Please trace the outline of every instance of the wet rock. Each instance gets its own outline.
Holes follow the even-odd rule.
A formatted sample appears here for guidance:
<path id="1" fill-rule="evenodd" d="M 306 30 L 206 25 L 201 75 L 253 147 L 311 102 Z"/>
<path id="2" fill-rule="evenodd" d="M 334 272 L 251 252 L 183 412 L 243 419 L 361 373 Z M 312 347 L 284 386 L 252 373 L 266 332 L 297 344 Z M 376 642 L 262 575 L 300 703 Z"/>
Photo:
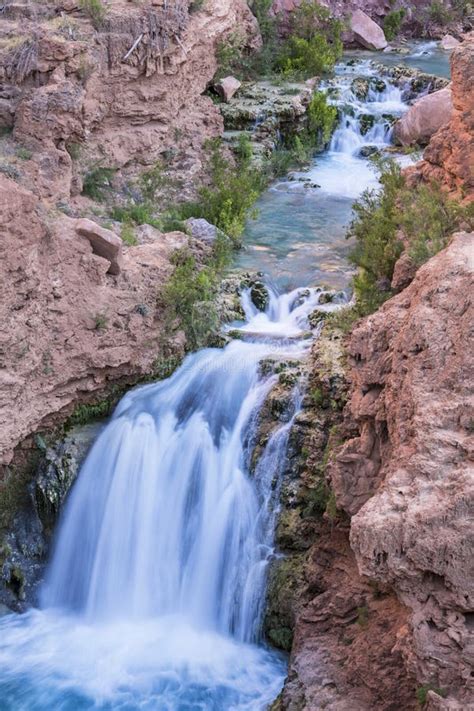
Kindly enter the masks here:
<path id="1" fill-rule="evenodd" d="M 102 425 L 98 424 L 90 424 L 75 428 L 62 440 L 55 446 L 47 449 L 44 459 L 40 466 L 32 491 L 39 517 L 46 533 L 51 533 L 58 519 L 60 511 L 71 488 L 78 475 L 80 467 L 90 448 L 100 432 Z"/>
<path id="2" fill-rule="evenodd" d="M 268 305 L 270 296 L 267 288 L 263 281 L 255 281 L 250 288 L 250 294 L 252 302 L 260 311 L 265 311 Z"/>
<path id="3" fill-rule="evenodd" d="M 86 238 L 90 243 L 94 253 L 110 262 L 109 273 L 115 275 L 120 274 L 123 262 L 122 251 L 123 243 L 120 237 L 110 230 L 104 228 L 89 219 L 81 219 L 76 222 L 76 230 L 78 234 Z"/>
<path id="4" fill-rule="evenodd" d="M 375 146 L 368 145 L 366 146 L 362 146 L 359 152 L 359 156 L 366 158 L 380 153 L 379 149 Z"/>
<path id="5" fill-rule="evenodd" d="M 371 50 L 383 50 L 387 45 L 387 41 L 383 29 L 376 23 L 362 10 L 358 9 L 352 15 L 350 21 L 350 27 L 357 42 L 364 47 Z"/>
<path id="6" fill-rule="evenodd" d="M 395 125 L 395 129 L 394 134 L 397 141 L 403 145 L 410 145 L 416 143 L 420 145 L 426 145 L 434 134 L 444 125 L 450 121 L 452 110 L 451 88 L 446 88 L 423 97 L 413 104 L 400 120 Z"/>
<path id="7" fill-rule="evenodd" d="M 366 135 L 368 132 L 375 124 L 376 119 L 374 115 L 370 114 L 362 114 L 359 119 L 360 125 L 360 130 L 362 135 Z"/>
<path id="8" fill-rule="evenodd" d="M 237 92 L 242 85 L 242 83 L 233 76 L 227 76 L 214 85 L 214 87 L 217 93 L 224 102 L 229 102 L 232 98 Z"/>
<path id="9" fill-rule="evenodd" d="M 351 89 L 354 94 L 359 100 L 364 101 L 366 100 L 368 95 L 370 84 L 368 78 L 364 77 L 358 77 L 353 80 L 351 85 Z"/>

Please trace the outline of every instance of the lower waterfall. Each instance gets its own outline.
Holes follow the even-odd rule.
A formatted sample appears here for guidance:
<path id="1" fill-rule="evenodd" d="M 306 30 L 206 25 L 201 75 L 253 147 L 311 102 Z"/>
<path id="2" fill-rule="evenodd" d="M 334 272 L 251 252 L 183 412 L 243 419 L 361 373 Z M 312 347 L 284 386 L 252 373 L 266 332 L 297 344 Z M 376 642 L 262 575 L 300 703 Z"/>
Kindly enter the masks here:
<path id="1" fill-rule="evenodd" d="M 301 358 L 309 348 L 307 315 L 317 308 L 322 291 L 299 289 L 279 297 L 272 293 L 266 314 L 256 311 L 247 295 L 242 299 L 248 322 L 241 324 L 242 340 L 235 340 L 222 350 L 208 348 L 188 357 L 170 379 L 130 391 L 119 404 L 111 420 L 93 445 L 69 498 L 60 523 L 54 553 L 41 596 L 41 609 L 3 621 L 0 640 L 1 694 L 6 709 L 154 709 L 176 711 L 237 709 L 262 710 L 277 696 L 285 675 L 285 657 L 262 646 L 261 623 L 265 600 L 266 567 L 273 554 L 274 518 L 277 510 L 279 470 L 284 466 L 288 435 L 300 401 L 297 387 L 285 418 L 266 443 L 254 477 L 249 467 L 256 440 L 259 410 L 278 376 L 261 374 L 259 363 L 266 357 Z"/>

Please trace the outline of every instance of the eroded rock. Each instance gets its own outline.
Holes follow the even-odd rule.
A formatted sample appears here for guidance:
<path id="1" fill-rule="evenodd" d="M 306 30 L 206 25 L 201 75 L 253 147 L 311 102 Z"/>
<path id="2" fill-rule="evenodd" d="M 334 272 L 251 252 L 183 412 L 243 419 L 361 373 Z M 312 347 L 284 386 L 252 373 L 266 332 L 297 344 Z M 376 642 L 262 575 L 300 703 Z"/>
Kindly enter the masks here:
<path id="1" fill-rule="evenodd" d="M 82 219 L 77 221 L 75 228 L 78 234 L 86 238 L 92 246 L 93 253 L 107 260 L 110 264 L 108 272 L 113 275 L 119 275 L 123 261 L 122 248 L 123 244 L 120 237 L 110 230 L 101 227 L 91 220 L 87 219 Z"/>
<path id="2" fill-rule="evenodd" d="M 233 76 L 227 76 L 219 81 L 214 87 L 216 91 L 220 97 L 224 102 L 228 102 L 237 92 L 242 85 L 242 83 Z"/>

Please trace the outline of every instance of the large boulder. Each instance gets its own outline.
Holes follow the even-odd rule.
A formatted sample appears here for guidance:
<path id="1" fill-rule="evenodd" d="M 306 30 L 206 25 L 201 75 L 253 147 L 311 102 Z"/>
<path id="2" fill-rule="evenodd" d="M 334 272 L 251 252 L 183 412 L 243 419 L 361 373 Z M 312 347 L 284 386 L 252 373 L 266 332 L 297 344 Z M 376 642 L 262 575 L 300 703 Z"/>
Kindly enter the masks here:
<path id="1" fill-rule="evenodd" d="M 450 50 L 454 49 L 459 46 L 460 42 L 460 41 L 453 36 L 448 34 L 442 38 L 440 44 L 443 50 Z"/>
<path id="2" fill-rule="evenodd" d="M 359 9 L 352 14 L 350 22 L 350 28 L 354 35 L 355 40 L 364 47 L 371 50 L 383 50 L 387 45 L 387 41 L 383 29 L 364 12 Z"/>
<path id="3" fill-rule="evenodd" d="M 434 134 L 444 125 L 450 121 L 453 108 L 450 86 L 423 97 L 414 103 L 401 119 L 395 125 L 395 139 L 404 146 L 416 143 L 420 145 L 426 145 Z"/>
<path id="4" fill-rule="evenodd" d="M 217 83 L 214 88 L 220 97 L 224 102 L 227 102 L 234 96 L 241 86 L 241 82 L 233 76 L 227 76 Z"/>
<path id="5" fill-rule="evenodd" d="M 122 264 L 122 239 L 110 230 L 101 227 L 91 220 L 87 219 L 79 219 L 76 224 L 76 230 L 78 234 L 88 239 L 95 254 L 106 259 L 110 262 L 110 266 L 107 272 L 113 275 L 117 275 L 120 273 Z"/>

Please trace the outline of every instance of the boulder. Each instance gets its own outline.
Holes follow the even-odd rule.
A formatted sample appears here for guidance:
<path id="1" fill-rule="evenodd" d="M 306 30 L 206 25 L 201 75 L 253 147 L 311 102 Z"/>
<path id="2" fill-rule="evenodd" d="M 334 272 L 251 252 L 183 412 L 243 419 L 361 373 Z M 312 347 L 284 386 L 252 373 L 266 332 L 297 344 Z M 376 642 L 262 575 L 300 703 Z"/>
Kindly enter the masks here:
<path id="1" fill-rule="evenodd" d="M 453 108 L 450 88 L 446 87 L 423 97 L 414 103 L 401 119 L 395 125 L 395 139 L 404 146 L 416 143 L 420 145 L 426 145 L 434 134 L 445 124 L 450 121 Z"/>
<path id="2" fill-rule="evenodd" d="M 451 35 L 447 34 L 442 39 L 440 43 L 440 46 L 445 50 L 451 50 L 456 48 L 460 43 L 456 38 Z"/>
<path id="3" fill-rule="evenodd" d="M 122 248 L 123 244 L 121 238 L 111 231 L 100 226 L 91 220 L 87 219 L 79 219 L 76 224 L 76 232 L 80 235 L 88 239 L 92 247 L 94 253 L 110 262 L 108 273 L 115 275 L 120 273 L 122 265 Z"/>
<path id="4" fill-rule="evenodd" d="M 188 218 L 185 222 L 187 230 L 192 237 L 203 241 L 210 244 L 214 242 L 219 232 L 218 228 L 203 218 Z"/>
<path id="5" fill-rule="evenodd" d="M 387 41 L 383 29 L 376 23 L 365 13 L 359 9 L 352 14 L 350 22 L 350 28 L 354 35 L 355 40 L 364 47 L 371 50 L 383 50 L 387 45 Z"/>
<path id="6" fill-rule="evenodd" d="M 214 87 L 216 91 L 220 97 L 224 102 L 228 102 L 236 93 L 241 86 L 241 82 L 232 76 L 227 76 L 217 83 Z"/>

